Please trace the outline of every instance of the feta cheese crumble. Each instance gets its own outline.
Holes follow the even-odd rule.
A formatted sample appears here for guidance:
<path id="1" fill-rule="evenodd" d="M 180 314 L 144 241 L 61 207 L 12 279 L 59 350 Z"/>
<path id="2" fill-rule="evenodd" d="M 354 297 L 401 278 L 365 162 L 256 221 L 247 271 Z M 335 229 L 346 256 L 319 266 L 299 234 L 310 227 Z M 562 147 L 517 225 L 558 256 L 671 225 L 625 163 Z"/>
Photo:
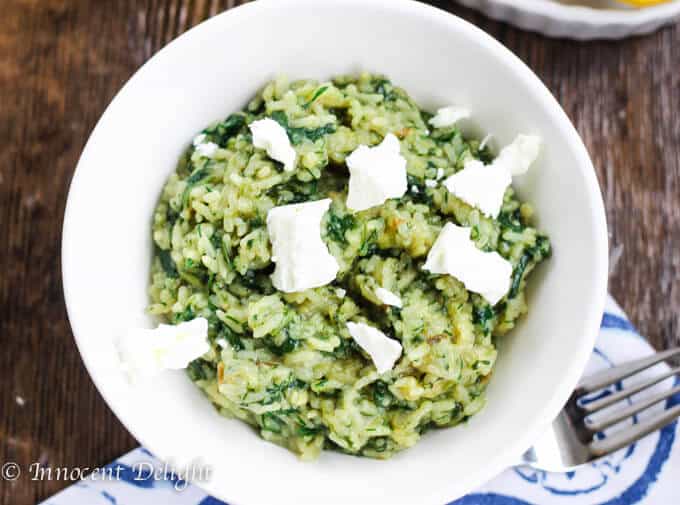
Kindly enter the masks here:
<path id="1" fill-rule="evenodd" d="M 211 158 L 215 155 L 217 150 L 220 149 L 218 145 L 212 142 L 206 142 L 207 138 L 206 134 L 202 133 L 193 138 L 193 146 L 195 147 L 195 151 L 199 153 L 203 157 Z"/>
<path id="2" fill-rule="evenodd" d="M 444 227 L 429 252 L 423 268 L 435 274 L 448 274 L 462 282 L 468 290 L 479 294 L 485 298 L 491 305 L 495 305 L 510 289 L 513 268 L 511 264 L 496 252 L 487 252 L 479 250 L 470 238 L 471 228 L 461 227 L 449 222 Z"/>
<path id="3" fill-rule="evenodd" d="M 285 129 L 277 122 L 269 118 L 259 119 L 248 125 L 251 132 L 253 145 L 258 148 L 265 149 L 269 157 L 282 163 L 285 171 L 291 171 L 295 169 L 296 152 L 292 145 Z"/>
<path id="4" fill-rule="evenodd" d="M 429 120 L 429 124 L 436 128 L 442 128 L 454 125 L 458 121 L 469 118 L 471 114 L 470 110 L 466 108 L 458 106 L 447 106 L 437 110 L 435 115 Z"/>
<path id="5" fill-rule="evenodd" d="M 383 304 L 400 308 L 402 307 L 402 302 L 401 298 L 397 295 L 386 289 L 382 287 L 378 287 L 375 291 L 377 297 Z"/>
<path id="6" fill-rule="evenodd" d="M 207 136 L 205 133 L 201 133 L 197 135 L 196 135 L 193 140 L 193 146 L 196 147 L 200 145 L 201 144 L 205 143 Z"/>
<path id="7" fill-rule="evenodd" d="M 438 182 L 435 180 L 431 179 L 427 179 L 426 181 L 425 179 L 425 185 L 428 187 L 433 188 L 438 186 Z"/>
<path id="8" fill-rule="evenodd" d="M 272 246 L 272 259 L 277 265 L 271 277 L 273 285 L 279 290 L 285 292 L 296 292 L 325 285 L 333 281 L 339 269 L 338 262 L 329 252 L 321 237 L 321 220 L 331 204 L 330 198 L 317 201 L 279 206 L 270 210 L 267 216 L 267 228 Z"/>
<path id="9" fill-rule="evenodd" d="M 207 143 L 199 144 L 195 150 L 202 156 L 209 158 L 213 158 L 220 146 L 212 142 Z"/>
<path id="10" fill-rule="evenodd" d="M 379 374 L 382 374 L 392 369 L 402 352 L 402 347 L 399 342 L 386 336 L 383 332 L 375 328 L 364 323 L 347 322 L 346 325 L 351 336 L 360 347 L 369 354 Z"/>
<path id="11" fill-rule="evenodd" d="M 480 160 L 468 160 L 461 171 L 448 177 L 443 183 L 452 194 L 471 205 L 478 208 L 488 217 L 496 218 L 500 212 L 507 187 L 511 184 L 513 175 L 520 175 L 525 173 L 538 156 L 540 147 L 540 137 L 528 135 L 519 135 L 514 142 L 502 149 L 499 155 L 488 165 L 484 165 Z"/>
<path id="12" fill-rule="evenodd" d="M 513 142 L 501 150 L 498 156 L 494 161 L 507 167 L 512 176 L 521 175 L 527 172 L 531 164 L 535 161 L 539 154 L 541 143 L 540 137 L 533 135 L 525 135 L 519 134 Z"/>
<path id="13" fill-rule="evenodd" d="M 201 317 L 175 325 L 160 324 L 156 329 L 131 329 L 118 339 L 118 349 L 123 369 L 133 381 L 143 378 L 151 378 L 165 370 L 186 368 L 190 362 L 200 357 L 211 349 L 208 340 L 208 323 L 207 319 Z"/>
<path id="14" fill-rule="evenodd" d="M 401 155 L 399 141 L 393 134 L 388 133 L 380 144 L 371 148 L 362 144 L 345 159 L 350 174 L 348 195 L 346 204 L 349 209 L 355 211 L 362 211 L 381 204 L 391 198 L 400 198 L 407 192 L 406 159 Z"/>

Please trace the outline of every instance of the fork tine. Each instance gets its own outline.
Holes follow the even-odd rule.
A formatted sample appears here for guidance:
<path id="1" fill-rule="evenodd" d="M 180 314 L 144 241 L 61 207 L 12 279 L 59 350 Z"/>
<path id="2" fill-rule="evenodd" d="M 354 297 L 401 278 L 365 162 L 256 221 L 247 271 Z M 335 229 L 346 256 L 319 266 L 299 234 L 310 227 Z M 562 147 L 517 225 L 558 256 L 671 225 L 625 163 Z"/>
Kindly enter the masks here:
<path id="1" fill-rule="evenodd" d="M 588 415 L 607 407 L 662 381 L 677 374 L 680 374 L 680 367 L 671 370 L 651 379 L 636 384 L 630 387 L 627 387 L 621 391 L 591 402 L 584 404 L 579 404 L 579 407 Z"/>
<path id="2" fill-rule="evenodd" d="M 604 456 L 629 445 L 635 442 L 649 434 L 662 428 L 680 416 L 680 405 L 677 405 L 659 415 L 641 422 L 628 429 L 622 430 L 606 438 L 592 442 L 588 447 L 594 458 Z"/>
<path id="3" fill-rule="evenodd" d="M 680 394 L 680 385 L 669 390 L 653 395 L 633 404 L 626 408 L 614 413 L 608 417 L 597 421 L 593 421 L 587 418 L 585 420 L 585 424 L 586 428 L 593 432 L 599 432 L 659 402 L 676 394 Z"/>
<path id="4" fill-rule="evenodd" d="M 583 379 L 579 384 L 576 391 L 579 397 L 585 393 L 590 393 L 608 386 L 632 375 L 655 364 L 673 357 L 680 354 L 680 347 L 679 347 L 657 353 L 651 356 L 632 361 L 618 366 L 592 375 Z"/>

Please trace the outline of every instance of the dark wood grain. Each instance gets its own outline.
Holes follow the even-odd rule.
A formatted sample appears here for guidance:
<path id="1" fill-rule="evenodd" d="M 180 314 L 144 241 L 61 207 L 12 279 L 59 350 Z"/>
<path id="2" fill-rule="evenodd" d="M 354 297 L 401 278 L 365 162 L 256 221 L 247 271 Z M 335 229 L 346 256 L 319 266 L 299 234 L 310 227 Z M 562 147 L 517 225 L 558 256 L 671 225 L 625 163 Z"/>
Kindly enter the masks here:
<path id="1" fill-rule="evenodd" d="M 24 469 L 36 460 L 64 467 L 100 465 L 137 445 L 108 409 L 88 377 L 72 340 L 61 292 L 59 247 L 61 225 L 69 181 L 86 138 L 110 99 L 134 70 L 170 40 L 200 21 L 240 2 L 223 0 L 4 0 L 0 8 L 0 405 L 0 462 L 17 461 Z M 548 39 L 497 23 L 447 1 L 434 3 L 472 21 L 504 43 L 538 73 L 564 107 L 584 139 L 594 161 L 607 206 L 612 254 L 611 290 L 639 328 L 658 348 L 680 344 L 680 70 L 680 25 L 668 27 L 655 34 L 622 42 L 579 43 Z M 23 505 L 40 501 L 69 484 L 63 481 L 31 482 L 26 476 L 13 483 L 0 481 L 0 504 Z"/>

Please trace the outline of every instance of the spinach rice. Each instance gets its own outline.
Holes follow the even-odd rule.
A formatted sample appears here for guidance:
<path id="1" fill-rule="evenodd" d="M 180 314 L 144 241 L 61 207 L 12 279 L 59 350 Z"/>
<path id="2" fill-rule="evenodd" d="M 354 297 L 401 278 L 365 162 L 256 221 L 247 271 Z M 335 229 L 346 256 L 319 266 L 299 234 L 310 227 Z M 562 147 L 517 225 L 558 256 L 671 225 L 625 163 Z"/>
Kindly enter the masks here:
<path id="1" fill-rule="evenodd" d="M 497 355 L 495 340 L 512 329 L 527 309 L 524 288 L 529 272 L 551 253 L 548 239 L 531 226 L 532 208 L 507 189 L 499 219 L 490 219 L 452 195 L 443 185 L 427 186 L 424 180 L 458 172 L 470 157 L 489 162 L 494 156 L 476 140 L 466 139 L 455 126 L 430 130 L 426 124 L 431 115 L 418 107 L 407 93 L 382 76 L 363 74 L 359 76 L 341 76 L 323 84 L 310 80 L 288 82 L 284 77 L 271 82 L 244 109 L 202 131 L 219 149 L 210 158 L 190 146 L 167 182 L 153 218 L 153 237 L 156 247 L 152 270 L 150 312 L 173 324 L 199 317 L 208 318 L 211 351 L 190 364 L 187 374 L 225 416 L 238 418 L 254 426 L 263 438 L 286 447 L 311 460 L 324 448 L 382 459 L 413 445 L 429 428 L 453 426 L 466 420 L 485 405 L 485 392 Z M 273 268 L 265 215 L 272 207 L 330 197 L 333 202 L 322 222 L 322 237 L 341 267 L 336 280 L 330 285 L 288 295 L 273 289 L 270 278 Z M 432 275 L 421 269 L 428 252 L 446 221 L 472 228 L 472 239 L 481 250 L 496 251 L 513 264 L 512 286 L 506 297 L 493 307 L 451 276 Z M 398 136 L 407 165 L 409 188 L 405 196 L 359 213 L 350 213 L 345 206 L 349 178 L 344 159 L 361 144 L 375 146 L 390 132 Z M 402 343 L 403 354 L 393 369 L 379 377 L 370 359 L 350 337 L 345 322 L 358 319 L 369 322 Z M 284 126 L 298 155 L 296 170 L 288 172 L 253 145 L 247 124 L 268 116 Z M 401 296 L 403 308 L 383 306 L 374 291 L 380 285 Z"/>

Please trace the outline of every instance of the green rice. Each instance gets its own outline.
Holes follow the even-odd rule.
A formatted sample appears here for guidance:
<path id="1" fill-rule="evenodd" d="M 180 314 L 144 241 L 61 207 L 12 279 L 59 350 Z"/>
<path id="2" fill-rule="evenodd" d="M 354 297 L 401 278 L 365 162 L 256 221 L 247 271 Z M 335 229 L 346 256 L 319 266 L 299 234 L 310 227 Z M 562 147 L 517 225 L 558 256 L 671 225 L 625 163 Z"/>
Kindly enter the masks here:
<path id="1" fill-rule="evenodd" d="M 339 76 L 330 82 L 274 80 L 242 110 L 203 130 L 209 140 L 220 146 L 213 158 L 206 158 L 190 146 L 167 182 L 153 217 L 153 237 L 156 247 L 152 270 L 150 312 L 173 324 L 202 316 L 208 319 L 211 351 L 190 364 L 187 375 L 203 390 L 221 414 L 248 422 L 265 438 L 310 459 L 324 449 L 383 459 L 415 444 L 427 429 L 455 426 L 481 410 L 496 358 L 495 340 L 510 330 L 527 310 L 524 289 L 530 271 L 551 252 L 548 239 L 531 226 L 532 207 L 519 201 L 511 187 L 506 192 L 501 214 L 493 221 L 452 195 L 444 186 L 429 187 L 424 183 L 442 169 L 447 176 L 462 169 L 466 159 L 492 160 L 492 153 L 454 127 L 428 130 L 428 117 L 404 91 L 379 75 Z M 292 294 L 277 292 L 269 279 L 274 268 L 266 225 L 266 213 L 275 206 L 330 197 L 333 202 L 322 223 L 322 237 L 341 267 L 333 284 Z M 494 308 L 451 276 L 432 275 L 421 269 L 428 251 L 447 221 L 472 228 L 472 237 L 479 249 L 498 252 L 514 266 L 511 291 Z M 344 159 L 361 144 L 376 145 L 390 132 L 398 136 L 407 163 L 409 190 L 405 196 L 356 214 L 345 208 L 348 178 Z M 345 326 L 349 320 L 369 323 L 403 344 L 403 354 L 393 369 L 379 377 L 368 355 L 356 345 Z M 299 158 L 295 171 L 288 172 L 253 145 L 247 124 L 269 116 L 285 127 Z M 379 285 L 401 296 L 402 309 L 383 305 L 374 292 Z"/>

